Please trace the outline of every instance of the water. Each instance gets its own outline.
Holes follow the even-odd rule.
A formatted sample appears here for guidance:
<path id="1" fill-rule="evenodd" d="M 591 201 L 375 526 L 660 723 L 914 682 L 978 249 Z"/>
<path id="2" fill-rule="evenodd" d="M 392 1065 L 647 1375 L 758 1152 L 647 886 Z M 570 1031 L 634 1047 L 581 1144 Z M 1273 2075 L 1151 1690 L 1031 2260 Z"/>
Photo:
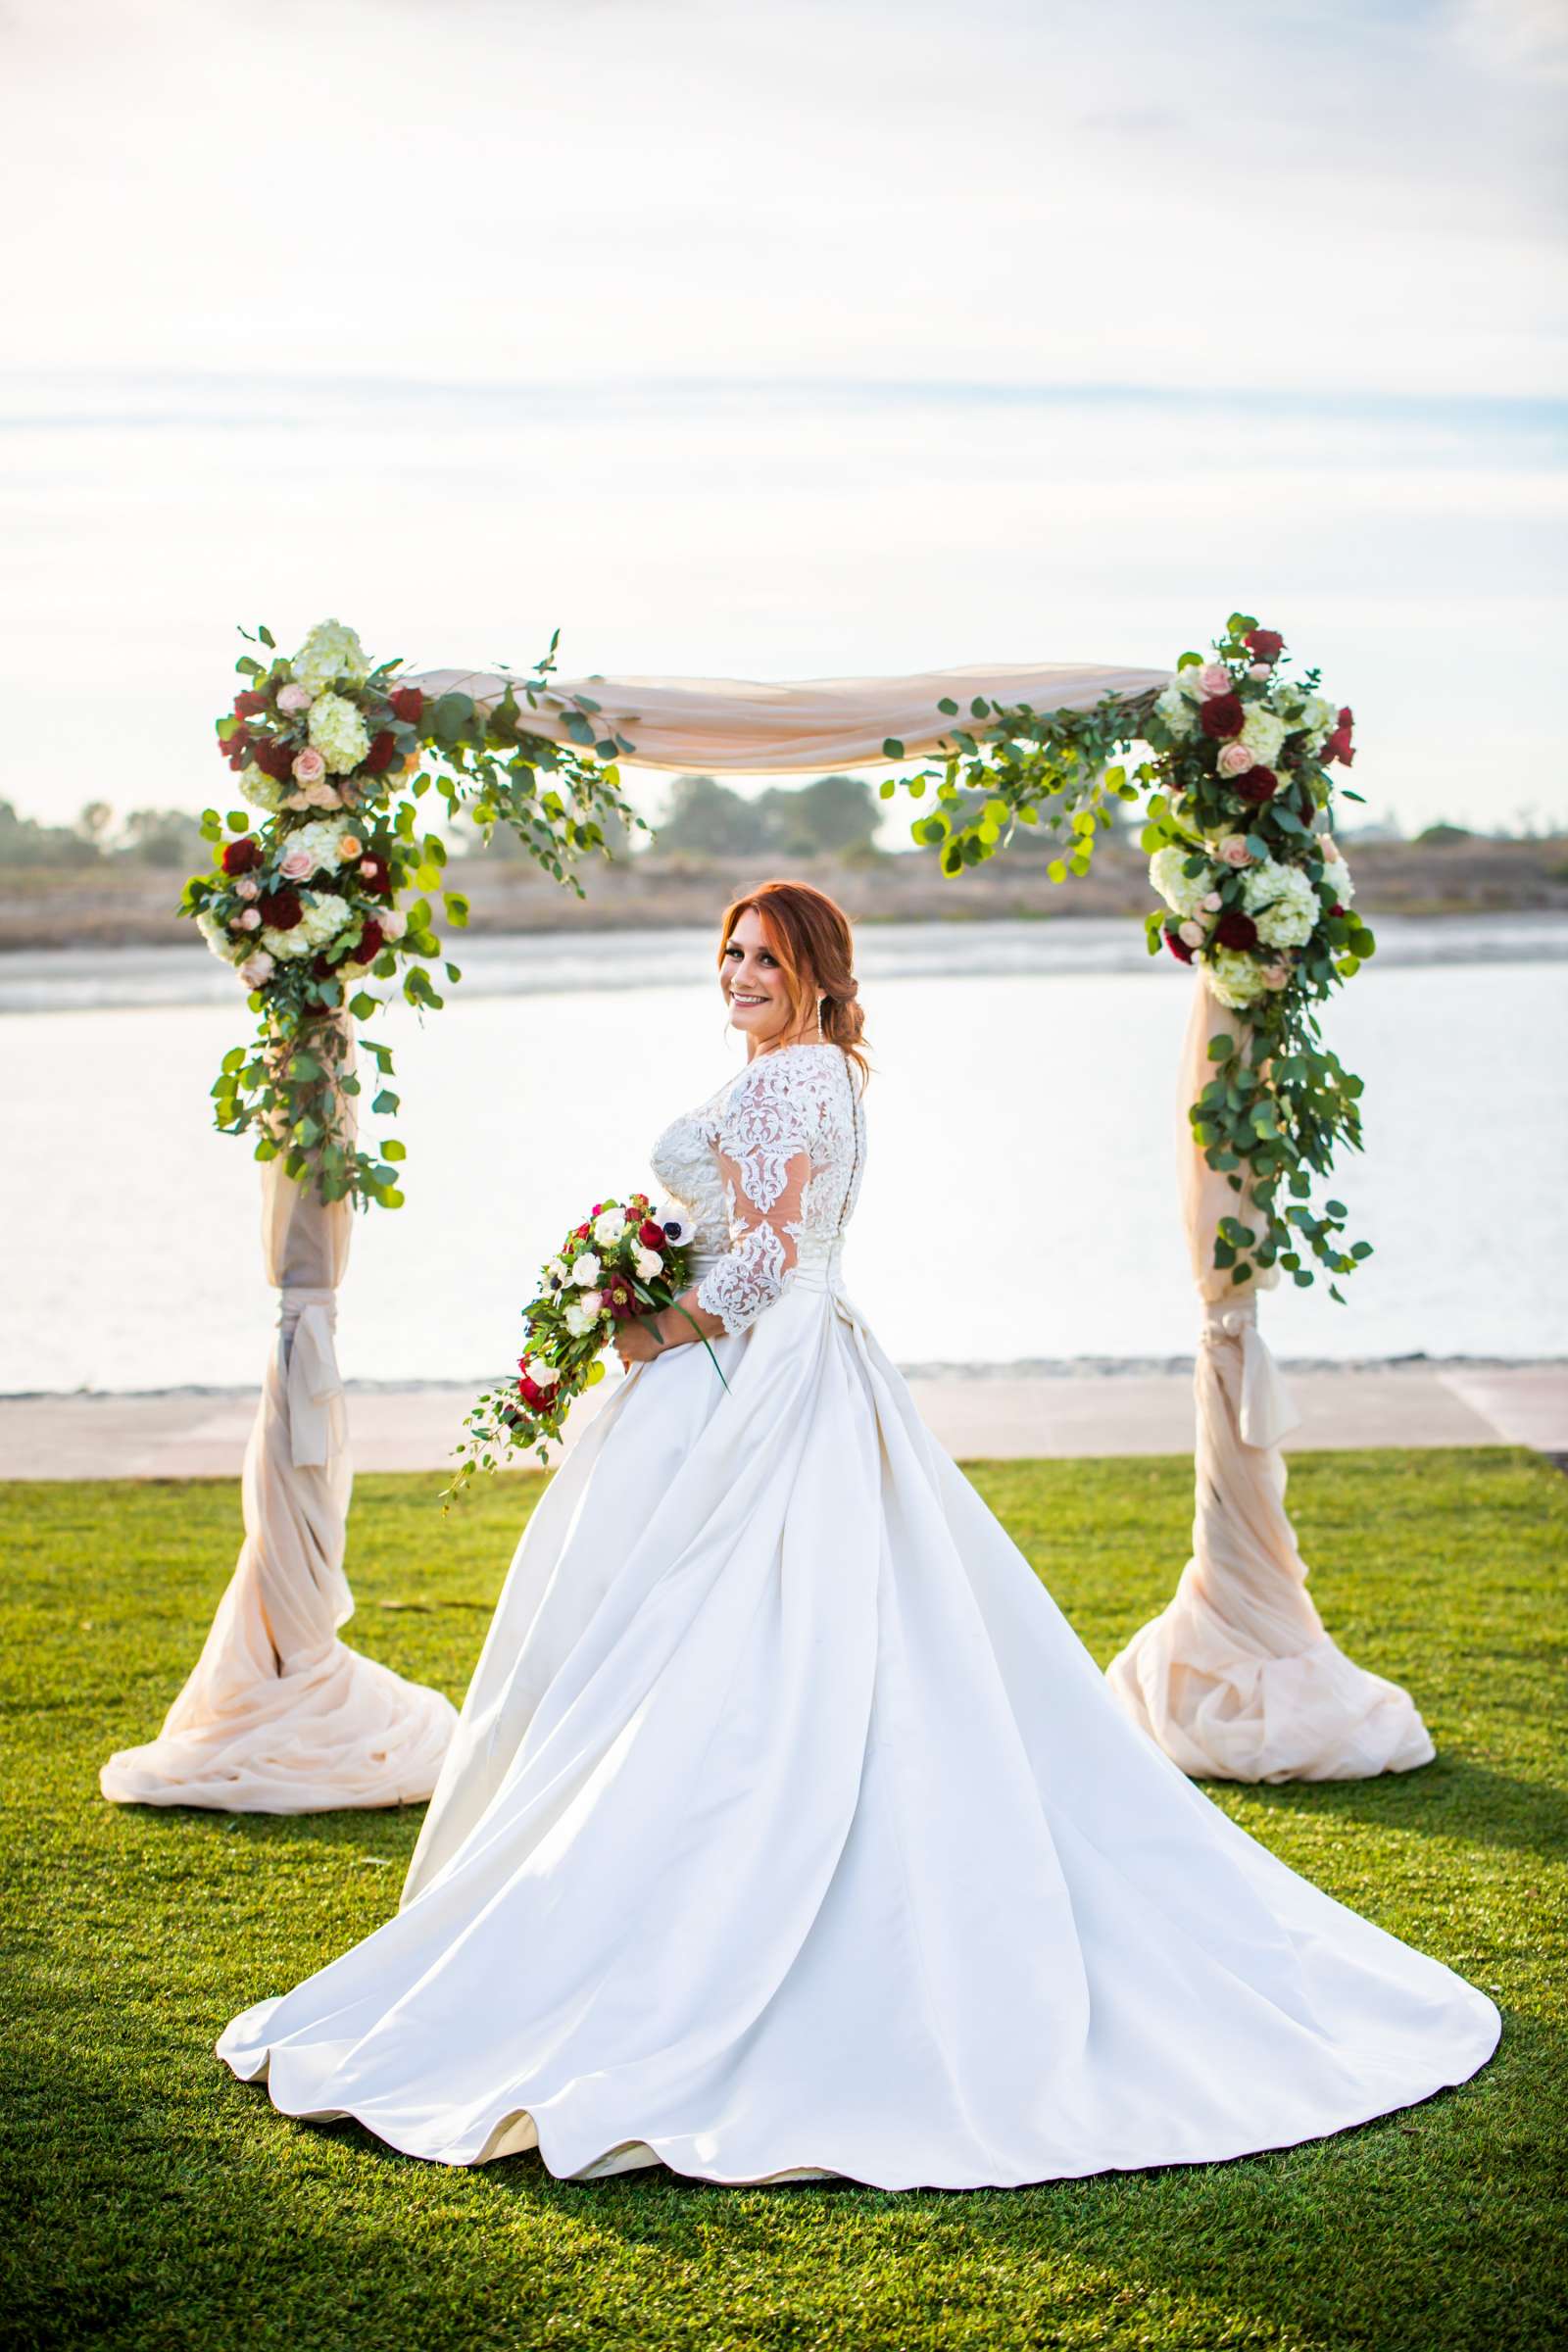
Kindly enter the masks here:
<path id="1" fill-rule="evenodd" d="M 1147 962 L 1136 923 L 909 925 L 862 930 L 859 967 L 874 1060 L 868 1169 L 845 1262 L 849 1286 L 895 1358 L 910 1363 L 1182 1355 L 1192 1348 L 1194 1314 L 1175 1204 L 1173 1071 L 1191 982 L 1169 959 Z M 396 1047 L 409 1162 L 407 1208 L 361 1218 L 343 1298 L 339 1355 L 350 1379 L 469 1379 L 508 1364 L 518 1306 L 541 1260 L 589 1201 L 648 1180 L 645 1151 L 670 1113 L 709 1093 L 738 1061 L 713 991 L 709 935 L 662 932 L 465 943 L 466 984 L 422 1027 L 401 1006 L 377 1026 Z M 244 1148 L 209 1129 L 207 1093 L 220 1052 L 245 1036 L 247 1015 L 213 959 L 177 951 L 6 958 L 0 969 L 0 1049 L 10 1118 L 0 1202 L 11 1237 L 5 1392 L 245 1385 L 259 1376 L 273 1308 L 257 1262 L 257 1172 Z M 1568 1031 L 1568 926 L 1515 916 L 1439 925 L 1381 923 L 1382 954 L 1331 1010 L 1331 1043 L 1367 1080 L 1369 1150 L 1335 1179 L 1376 1253 L 1339 1308 L 1317 1292 L 1277 1297 L 1265 1312 L 1279 1353 L 1339 1359 L 1419 1352 L 1527 1358 L 1568 1352 L 1568 1263 L 1561 1181 L 1568 1140 L 1559 1042 Z"/>

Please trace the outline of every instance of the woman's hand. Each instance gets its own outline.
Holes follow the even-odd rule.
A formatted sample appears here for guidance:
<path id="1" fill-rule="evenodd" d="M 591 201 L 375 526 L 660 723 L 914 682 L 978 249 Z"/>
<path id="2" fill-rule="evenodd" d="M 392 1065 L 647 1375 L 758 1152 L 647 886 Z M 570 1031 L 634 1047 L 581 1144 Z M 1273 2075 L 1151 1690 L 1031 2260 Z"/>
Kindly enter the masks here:
<path id="1" fill-rule="evenodd" d="M 656 1331 L 651 1328 L 656 1319 L 652 1317 L 634 1317 L 619 1323 L 615 1329 L 612 1344 L 624 1367 L 629 1368 L 632 1364 L 651 1360 L 665 1351 Z"/>

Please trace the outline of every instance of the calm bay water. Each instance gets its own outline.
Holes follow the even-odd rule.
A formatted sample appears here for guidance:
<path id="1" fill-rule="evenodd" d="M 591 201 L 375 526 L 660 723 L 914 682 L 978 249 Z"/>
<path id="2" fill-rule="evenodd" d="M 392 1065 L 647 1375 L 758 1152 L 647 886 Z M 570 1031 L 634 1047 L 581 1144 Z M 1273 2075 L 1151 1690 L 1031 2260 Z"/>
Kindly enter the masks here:
<path id="1" fill-rule="evenodd" d="M 907 1363 L 1190 1353 L 1195 1316 L 1174 1201 L 1174 1065 L 1191 981 L 1174 963 L 1145 961 L 1136 924 L 1089 922 L 869 927 L 861 933 L 862 993 L 875 1063 L 867 1175 L 845 1264 L 850 1287 L 893 1355 Z M 648 1181 L 646 1150 L 669 1115 L 711 1091 L 738 1062 L 711 984 L 709 936 L 666 932 L 465 943 L 466 983 L 423 1028 L 401 1006 L 376 1027 L 396 1049 L 409 1156 L 408 1207 L 360 1219 L 342 1303 L 339 1355 L 350 1379 L 468 1379 L 508 1364 L 518 1308 L 540 1261 L 587 1200 Z M 12 1250 L 5 1392 L 244 1385 L 259 1377 L 273 1303 L 258 1266 L 257 1173 L 244 1148 L 210 1131 L 207 1091 L 220 1054 L 244 1036 L 248 1016 L 211 958 L 153 950 L 88 957 L 10 956 L 0 966 L 0 1052 L 11 1117 L 0 1198 Z M 1368 1080 L 1368 1151 L 1335 1179 L 1376 1253 L 1340 1309 L 1318 1292 L 1276 1297 L 1265 1312 L 1278 1353 L 1340 1359 L 1414 1352 L 1530 1357 L 1568 1352 L 1568 1103 L 1559 1044 L 1568 1031 L 1568 926 L 1520 916 L 1437 925 L 1381 923 L 1383 953 L 1331 1011 L 1330 1043 Z"/>

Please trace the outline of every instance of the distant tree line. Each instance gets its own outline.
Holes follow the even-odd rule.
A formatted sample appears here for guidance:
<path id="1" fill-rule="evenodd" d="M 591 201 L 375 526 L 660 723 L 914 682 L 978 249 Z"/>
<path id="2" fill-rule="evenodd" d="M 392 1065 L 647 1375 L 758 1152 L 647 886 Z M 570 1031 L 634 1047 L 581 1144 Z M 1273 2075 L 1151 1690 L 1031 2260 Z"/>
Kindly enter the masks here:
<path id="1" fill-rule="evenodd" d="M 11 802 L 0 800 L 0 867 L 88 866 L 108 861 L 183 870 L 207 865 L 211 855 L 202 838 L 198 818 L 185 810 L 167 808 L 132 809 L 118 826 L 111 807 L 99 801 L 86 805 L 73 825 L 54 825 L 21 815 Z"/>

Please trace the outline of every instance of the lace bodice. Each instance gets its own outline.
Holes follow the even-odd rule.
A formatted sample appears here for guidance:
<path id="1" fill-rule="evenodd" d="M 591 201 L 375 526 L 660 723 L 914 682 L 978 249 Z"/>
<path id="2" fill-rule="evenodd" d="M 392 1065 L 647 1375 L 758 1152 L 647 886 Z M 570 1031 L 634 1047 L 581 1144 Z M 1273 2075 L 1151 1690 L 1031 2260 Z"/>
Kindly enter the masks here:
<path id="1" fill-rule="evenodd" d="M 673 1121 L 655 1146 L 651 1161 L 662 1188 L 693 1218 L 693 1250 L 710 1263 L 698 1275 L 698 1302 L 732 1334 L 747 1328 L 783 1291 L 799 1263 L 826 1260 L 853 1214 L 864 1162 L 864 1114 L 857 1071 L 837 1046 L 807 1044 L 758 1055 L 704 1104 Z"/>

